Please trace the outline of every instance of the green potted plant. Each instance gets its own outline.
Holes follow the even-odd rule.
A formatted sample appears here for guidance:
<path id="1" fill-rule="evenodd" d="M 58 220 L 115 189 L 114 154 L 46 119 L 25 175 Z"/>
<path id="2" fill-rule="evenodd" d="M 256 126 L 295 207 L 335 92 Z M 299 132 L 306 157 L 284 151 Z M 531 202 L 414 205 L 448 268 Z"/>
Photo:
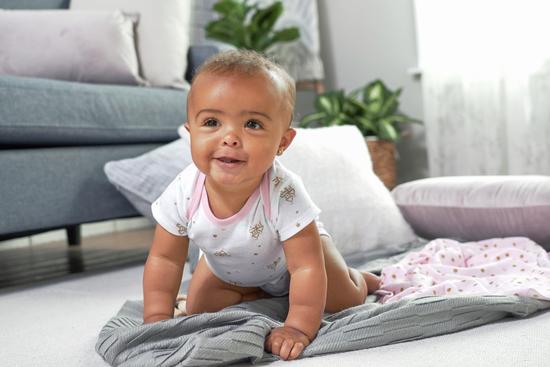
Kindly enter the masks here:
<path id="1" fill-rule="evenodd" d="M 283 12 L 283 5 L 281 1 L 277 1 L 263 8 L 256 4 L 252 4 L 245 0 L 221 0 L 213 5 L 213 10 L 219 13 L 219 19 L 209 22 L 206 27 L 206 36 L 235 46 L 235 47 L 253 50 L 263 53 L 265 53 L 275 44 L 279 42 L 289 42 L 298 39 L 300 35 L 298 27 L 290 27 L 278 30 L 274 30 L 274 25 Z"/>
<path id="2" fill-rule="evenodd" d="M 347 94 L 342 90 L 329 91 L 316 97 L 315 102 L 315 112 L 302 117 L 300 127 L 343 125 L 356 125 L 365 137 L 373 162 L 374 170 L 382 180 L 388 188 L 393 188 L 395 184 L 395 143 L 401 137 L 401 125 L 408 123 L 421 123 L 419 121 L 399 112 L 399 98 L 402 88 L 392 91 L 380 80 L 375 80 L 362 87 Z"/>

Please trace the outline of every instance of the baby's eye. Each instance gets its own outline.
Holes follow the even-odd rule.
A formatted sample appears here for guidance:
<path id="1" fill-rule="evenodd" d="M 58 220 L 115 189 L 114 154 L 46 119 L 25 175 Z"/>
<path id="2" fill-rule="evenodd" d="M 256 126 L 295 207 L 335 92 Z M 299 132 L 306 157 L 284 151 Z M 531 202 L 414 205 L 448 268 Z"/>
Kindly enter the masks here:
<path id="1" fill-rule="evenodd" d="M 245 123 L 245 127 L 247 128 L 254 129 L 262 129 L 262 127 L 261 123 L 255 120 L 249 120 Z"/>
<path id="2" fill-rule="evenodd" d="M 211 118 L 207 118 L 203 123 L 203 126 L 211 127 L 215 127 L 218 126 L 219 122 L 215 119 Z"/>

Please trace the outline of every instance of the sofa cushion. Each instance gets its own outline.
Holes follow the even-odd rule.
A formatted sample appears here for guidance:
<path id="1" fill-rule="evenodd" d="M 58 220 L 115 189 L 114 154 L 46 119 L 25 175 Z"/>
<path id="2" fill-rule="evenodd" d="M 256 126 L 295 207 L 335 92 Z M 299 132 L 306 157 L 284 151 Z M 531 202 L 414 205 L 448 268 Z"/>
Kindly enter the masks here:
<path id="1" fill-rule="evenodd" d="M 145 83 L 139 74 L 139 66 L 134 37 L 134 25 L 139 17 L 123 14 L 120 10 L 96 12 L 57 10 L 0 10 L 0 75 L 8 75 L 45 78 L 93 83 L 134 85 Z"/>
<path id="2" fill-rule="evenodd" d="M 71 11 L 78 10 L 92 10 L 99 11 L 120 9 L 125 12 L 137 13 L 141 16 L 137 29 L 138 47 L 143 74 L 146 80 L 154 86 L 177 87 L 177 88 L 187 86 L 184 76 L 186 69 L 186 54 L 190 43 L 189 39 L 190 33 L 190 16 L 193 1 L 185 0 L 82 0 L 71 0 L 70 5 Z"/>
<path id="3" fill-rule="evenodd" d="M 0 146 L 54 146 L 92 144 L 106 144 L 156 142 L 167 142 L 177 138 L 177 128 L 186 119 L 186 91 L 182 90 L 106 85 L 100 85 L 32 78 L 0 76 L 0 109 L 2 116 L 0 120 Z"/>
<path id="4" fill-rule="evenodd" d="M 121 145 L 26 149 L 9 149 L 0 151 L 0 199 L 2 212 L 0 222 L 0 236 L 4 234 L 63 227 L 69 225 L 139 215 L 136 211 L 118 191 L 110 184 L 102 173 L 102 167 L 106 161 L 131 157 L 141 154 L 157 147 L 157 144 L 131 144 Z"/>
<path id="5" fill-rule="evenodd" d="M 70 0 L 0 0 L 0 8 L 7 9 L 68 9 Z"/>

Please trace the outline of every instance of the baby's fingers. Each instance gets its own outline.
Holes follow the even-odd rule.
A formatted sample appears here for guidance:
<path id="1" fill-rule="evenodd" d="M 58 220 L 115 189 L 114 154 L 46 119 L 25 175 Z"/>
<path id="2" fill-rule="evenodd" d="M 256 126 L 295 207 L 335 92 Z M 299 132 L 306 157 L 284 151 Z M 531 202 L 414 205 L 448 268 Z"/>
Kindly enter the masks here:
<path id="1" fill-rule="evenodd" d="M 296 342 L 293 347 L 288 359 L 292 360 L 297 358 L 302 352 L 304 348 L 304 344 L 300 342 Z"/>
<path id="2" fill-rule="evenodd" d="M 292 339 L 285 339 L 282 344 L 280 350 L 279 354 L 282 359 L 286 360 L 288 359 L 290 355 L 292 350 L 293 350 L 294 342 Z"/>
<path id="3" fill-rule="evenodd" d="M 270 334 L 266 343 L 266 349 L 271 353 L 275 355 L 279 355 L 283 343 L 283 339 L 280 337 L 274 337 Z"/>

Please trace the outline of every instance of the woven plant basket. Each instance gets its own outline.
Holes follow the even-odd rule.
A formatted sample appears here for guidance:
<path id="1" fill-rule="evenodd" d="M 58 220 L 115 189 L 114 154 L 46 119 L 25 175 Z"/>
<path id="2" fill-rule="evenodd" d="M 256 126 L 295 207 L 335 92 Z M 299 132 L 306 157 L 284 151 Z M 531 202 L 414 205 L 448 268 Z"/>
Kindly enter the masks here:
<path id="1" fill-rule="evenodd" d="M 395 145 L 393 142 L 369 138 L 365 138 L 366 143 L 373 163 L 373 169 L 375 173 L 389 190 L 393 189 L 396 185 L 396 154 Z"/>

